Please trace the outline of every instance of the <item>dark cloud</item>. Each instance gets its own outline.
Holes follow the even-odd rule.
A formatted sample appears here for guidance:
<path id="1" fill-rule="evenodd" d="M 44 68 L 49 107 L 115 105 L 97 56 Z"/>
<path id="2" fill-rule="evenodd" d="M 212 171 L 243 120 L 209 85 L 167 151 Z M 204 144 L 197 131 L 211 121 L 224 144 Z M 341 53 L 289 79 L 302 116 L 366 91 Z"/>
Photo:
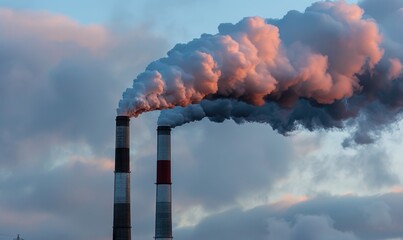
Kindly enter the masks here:
<path id="1" fill-rule="evenodd" d="M 244 211 L 238 209 L 234 209 L 212 215 L 202 220 L 202 222 L 193 228 L 178 228 L 175 233 L 175 238 L 180 239 L 274 239 L 297 240 L 310 239 L 355 240 L 359 239 L 372 240 L 384 240 L 394 238 L 401 238 L 403 234 L 403 221 L 402 214 L 403 208 L 399 202 L 403 199 L 403 193 L 391 193 L 386 195 L 364 197 L 352 196 L 321 196 L 284 208 L 279 208 L 275 205 L 263 206 Z"/>
<path id="2" fill-rule="evenodd" d="M 274 218 L 269 219 L 268 224 L 269 240 L 281 239 L 288 240 L 301 240 L 305 239 L 318 240 L 358 240 L 358 238 L 353 234 L 349 232 L 343 232 L 338 230 L 334 228 L 332 220 L 326 217 L 322 216 L 297 215 L 294 223 L 289 223 L 283 220 L 279 220 Z"/>
<path id="3" fill-rule="evenodd" d="M 2 232 L 15 233 L 21 233 L 32 239 L 51 239 L 63 236 L 63 239 L 83 239 L 90 237 L 97 239 L 110 235 L 110 229 L 102 229 L 98 226 L 109 226 L 112 215 L 110 209 L 111 199 L 105 198 L 112 189 L 112 181 L 113 177 L 110 169 L 102 169 L 96 161 L 91 164 L 78 162 L 46 171 L 35 168 L 22 168 L 17 172 L 11 174 L 0 181 L 0 189 L 2 196 L 0 203 L 2 214 L 0 220 Z"/>
<path id="4" fill-rule="evenodd" d="M 401 0 L 389 0 L 385 1 L 369 0 L 359 1 L 359 5 L 365 10 L 365 14 L 375 19 L 380 22 L 383 22 L 401 8 L 403 7 L 403 1 Z"/>
<path id="5" fill-rule="evenodd" d="M 402 225 L 403 224 L 401 215 L 403 208 L 398 202 L 402 199 L 402 193 L 391 193 L 386 195 L 367 197 L 361 197 L 349 196 L 339 197 L 323 196 L 294 206 L 287 210 L 286 215 L 290 218 L 296 214 L 327 215 L 334 221 L 334 225 L 337 229 L 352 232 L 362 239 L 377 239 L 398 238 L 403 236 Z"/>
<path id="6" fill-rule="evenodd" d="M 178 239 L 210 239 L 214 240 L 223 239 L 249 239 L 253 240 L 262 239 L 266 239 L 268 234 L 267 229 L 267 219 L 268 221 L 267 208 L 263 211 L 255 209 L 246 212 L 239 209 L 231 209 L 220 214 L 216 214 L 206 218 L 196 226 L 182 229 L 180 228 L 174 232 L 174 237 Z"/>

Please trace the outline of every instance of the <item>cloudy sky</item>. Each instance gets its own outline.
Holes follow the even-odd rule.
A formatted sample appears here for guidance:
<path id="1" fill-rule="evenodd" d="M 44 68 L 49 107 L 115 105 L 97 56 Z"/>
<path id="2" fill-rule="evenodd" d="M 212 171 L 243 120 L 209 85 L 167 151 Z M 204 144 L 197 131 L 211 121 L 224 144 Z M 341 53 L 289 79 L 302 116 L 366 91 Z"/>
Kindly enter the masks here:
<path id="1" fill-rule="evenodd" d="M 204 33 L 215 34 L 220 23 L 236 23 L 248 16 L 259 16 L 274 24 L 291 10 L 302 12 L 316 1 L 306 0 L 239 1 L 221 0 L 188 1 L 140 0 L 98 1 L 0 0 L 0 239 L 11 239 L 19 233 L 26 239 L 104 240 L 112 238 L 113 182 L 115 127 L 116 109 L 125 89 L 131 87 L 133 79 L 146 68 L 149 63 L 163 57 L 178 43 L 186 43 Z M 386 97 L 394 100 L 393 114 L 380 114 L 370 106 L 364 112 L 375 112 L 368 121 L 344 122 L 341 128 L 306 130 L 303 125 L 282 136 L 268 124 L 250 123 L 237 124 L 231 120 L 218 123 L 205 119 L 174 128 L 172 132 L 173 234 L 177 240 L 225 239 L 276 240 L 394 240 L 403 239 L 403 187 L 399 173 L 403 171 L 402 128 L 400 98 Z M 132 237 L 139 240 L 152 239 L 154 234 L 156 143 L 156 130 L 159 111 L 145 113 L 131 120 Z M 391 80 L 402 79 L 401 66 L 403 59 L 403 30 L 396 20 L 403 19 L 403 0 L 369 0 L 358 2 L 352 0 L 342 4 L 359 4 L 365 11 L 364 18 L 376 25 L 382 37 L 379 53 L 391 59 L 387 74 Z M 399 94 L 403 85 L 395 85 Z M 368 141 L 367 130 L 373 138 Z"/>

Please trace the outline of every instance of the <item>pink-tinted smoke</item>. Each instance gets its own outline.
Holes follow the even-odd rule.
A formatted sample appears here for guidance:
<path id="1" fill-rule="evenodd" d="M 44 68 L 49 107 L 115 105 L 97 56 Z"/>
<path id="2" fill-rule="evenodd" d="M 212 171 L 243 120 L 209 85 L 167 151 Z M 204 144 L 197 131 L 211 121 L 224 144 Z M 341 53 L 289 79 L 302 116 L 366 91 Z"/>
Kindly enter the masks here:
<path id="1" fill-rule="evenodd" d="M 360 6 L 342 1 L 315 2 L 303 12 L 291 11 L 281 19 L 274 20 L 257 17 L 248 17 L 235 24 L 221 24 L 216 35 L 204 34 L 186 44 L 178 44 L 163 58 L 151 63 L 133 82 L 133 87 L 126 90 L 119 104 L 118 114 L 136 117 L 143 112 L 168 109 L 161 114 L 158 124 L 177 126 L 207 117 L 214 121 L 220 121 L 231 118 L 238 122 L 251 121 L 268 123 L 280 132 L 292 131 L 298 123 L 310 129 L 318 127 L 342 127 L 346 119 L 357 118 L 361 113 L 360 109 L 368 106 L 369 97 L 364 93 L 377 91 L 372 84 L 374 81 L 390 83 L 401 77 L 403 55 L 391 54 L 388 37 L 382 28 L 382 24 L 366 14 Z M 378 95 L 370 101 L 382 102 Z M 384 91 L 389 86 L 377 83 L 384 87 L 378 91 Z"/>

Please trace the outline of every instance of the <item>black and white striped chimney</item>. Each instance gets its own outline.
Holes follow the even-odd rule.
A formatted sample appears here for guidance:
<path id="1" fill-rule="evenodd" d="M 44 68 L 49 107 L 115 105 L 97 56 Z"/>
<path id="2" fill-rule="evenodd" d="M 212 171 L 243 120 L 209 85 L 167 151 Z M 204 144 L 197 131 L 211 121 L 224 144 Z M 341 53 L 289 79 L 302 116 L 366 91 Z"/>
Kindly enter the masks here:
<path id="1" fill-rule="evenodd" d="M 113 233 L 113 240 L 131 240 L 131 221 L 130 198 L 130 128 L 129 123 L 131 119 L 127 116 L 116 116 L 116 129 L 115 158 L 114 201 Z"/>

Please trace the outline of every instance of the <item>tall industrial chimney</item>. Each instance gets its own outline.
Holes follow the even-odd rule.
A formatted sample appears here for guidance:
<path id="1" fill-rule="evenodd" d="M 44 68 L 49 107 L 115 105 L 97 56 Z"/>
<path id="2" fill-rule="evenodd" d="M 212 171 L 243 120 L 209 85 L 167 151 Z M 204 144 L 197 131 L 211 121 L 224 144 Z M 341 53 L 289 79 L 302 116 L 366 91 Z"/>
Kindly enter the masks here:
<path id="1" fill-rule="evenodd" d="M 130 118 L 127 116 L 116 116 L 116 122 L 115 163 L 114 196 L 114 207 L 113 230 L 113 240 L 131 240 L 131 222 L 130 199 L 130 128 L 129 124 Z"/>
<path id="2" fill-rule="evenodd" d="M 171 128 L 167 126 L 158 126 L 157 131 L 158 132 L 157 139 L 157 168 L 156 191 L 156 211 L 155 234 L 155 239 L 170 240 L 172 239 L 172 232 L 171 189 L 171 140 L 170 136 Z"/>

